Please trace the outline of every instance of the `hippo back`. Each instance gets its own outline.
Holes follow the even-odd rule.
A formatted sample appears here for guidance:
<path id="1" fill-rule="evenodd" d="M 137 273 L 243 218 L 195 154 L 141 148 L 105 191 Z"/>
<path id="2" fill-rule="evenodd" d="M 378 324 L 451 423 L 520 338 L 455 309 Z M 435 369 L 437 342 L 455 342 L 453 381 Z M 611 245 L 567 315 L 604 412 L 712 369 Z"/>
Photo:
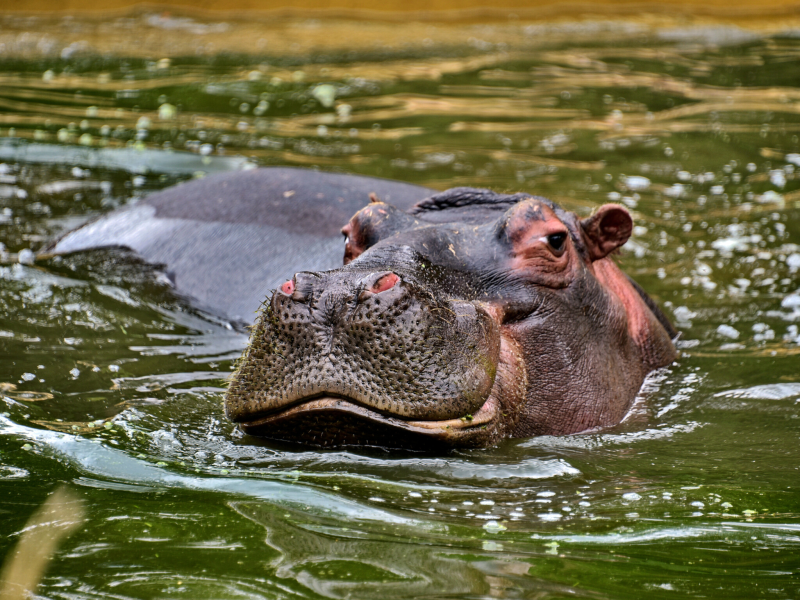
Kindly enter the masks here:
<path id="1" fill-rule="evenodd" d="M 150 264 L 159 265 L 171 280 L 177 292 L 205 310 L 242 324 L 252 324 L 258 306 L 285 278 L 286 274 L 304 270 L 323 271 L 341 266 L 344 246 L 340 229 L 352 215 L 368 203 L 370 193 L 404 210 L 434 192 L 428 188 L 376 178 L 326 173 L 294 168 L 263 168 L 222 174 L 188 182 L 154 194 L 135 204 L 103 216 L 65 235 L 44 250 L 49 253 L 63 254 L 106 247 L 129 248 Z"/>

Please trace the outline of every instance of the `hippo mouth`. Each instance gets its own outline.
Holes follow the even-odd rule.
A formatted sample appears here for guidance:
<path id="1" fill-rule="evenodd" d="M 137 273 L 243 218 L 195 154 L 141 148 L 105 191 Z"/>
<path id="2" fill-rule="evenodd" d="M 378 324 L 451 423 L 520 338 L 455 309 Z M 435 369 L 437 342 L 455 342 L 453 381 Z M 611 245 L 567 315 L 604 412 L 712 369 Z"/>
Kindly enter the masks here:
<path id="1" fill-rule="evenodd" d="M 509 408 L 519 404 L 524 394 L 527 379 L 521 352 L 515 342 L 506 336 L 501 336 L 501 359 L 493 386 L 480 408 L 472 414 L 441 420 L 405 418 L 380 412 L 352 398 L 324 393 L 298 400 L 277 410 L 253 415 L 240 415 L 235 419 L 244 433 L 286 442 L 323 447 L 364 446 L 418 450 L 425 451 L 456 447 L 482 447 L 504 436 L 516 423 L 514 411 Z"/>
<path id="2" fill-rule="evenodd" d="M 247 434 L 263 437 L 324 447 L 335 446 L 372 446 L 388 448 L 431 449 L 438 447 L 471 445 L 473 438 L 475 445 L 481 445 L 487 436 L 492 436 L 499 420 L 500 403 L 492 393 L 476 413 L 453 419 L 439 420 L 406 420 L 384 414 L 358 403 L 350 398 L 326 395 L 305 399 L 281 411 L 239 423 L 240 428 Z"/>

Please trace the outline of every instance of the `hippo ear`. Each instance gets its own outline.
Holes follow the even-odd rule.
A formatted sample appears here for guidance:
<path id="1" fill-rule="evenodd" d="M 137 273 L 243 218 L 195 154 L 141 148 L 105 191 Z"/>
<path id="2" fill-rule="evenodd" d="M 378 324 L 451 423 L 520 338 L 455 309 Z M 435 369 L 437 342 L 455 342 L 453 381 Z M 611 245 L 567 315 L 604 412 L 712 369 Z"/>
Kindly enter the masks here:
<path id="1" fill-rule="evenodd" d="M 347 224 L 340 230 L 345 237 L 344 265 L 348 264 L 366 250 L 378 242 L 400 231 L 416 226 L 418 222 L 415 218 L 371 196 L 371 203 L 356 213 Z"/>
<path id="2" fill-rule="evenodd" d="M 629 212 L 625 207 L 615 204 L 608 204 L 600 207 L 595 214 L 581 221 L 581 225 L 589 255 L 592 261 L 599 260 L 627 242 L 632 232 L 633 222 Z"/>

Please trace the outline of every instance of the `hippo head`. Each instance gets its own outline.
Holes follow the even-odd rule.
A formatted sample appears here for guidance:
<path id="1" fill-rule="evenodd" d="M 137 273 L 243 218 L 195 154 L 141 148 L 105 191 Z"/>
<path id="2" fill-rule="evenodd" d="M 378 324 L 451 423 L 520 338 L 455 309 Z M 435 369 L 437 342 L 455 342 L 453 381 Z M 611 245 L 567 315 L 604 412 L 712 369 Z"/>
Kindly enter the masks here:
<path id="1" fill-rule="evenodd" d="M 459 187 L 423 200 L 407 213 L 377 201 L 358 212 L 342 230 L 346 237 L 344 266 L 328 272 L 298 272 L 266 301 L 225 398 L 227 415 L 249 434 L 317 445 L 368 445 L 385 447 L 484 446 L 504 437 L 573 433 L 618 423 L 625 415 L 648 373 L 675 360 L 674 331 L 650 298 L 607 257 L 628 240 L 633 222 L 624 206 L 606 205 L 584 221 L 543 198 Z"/>

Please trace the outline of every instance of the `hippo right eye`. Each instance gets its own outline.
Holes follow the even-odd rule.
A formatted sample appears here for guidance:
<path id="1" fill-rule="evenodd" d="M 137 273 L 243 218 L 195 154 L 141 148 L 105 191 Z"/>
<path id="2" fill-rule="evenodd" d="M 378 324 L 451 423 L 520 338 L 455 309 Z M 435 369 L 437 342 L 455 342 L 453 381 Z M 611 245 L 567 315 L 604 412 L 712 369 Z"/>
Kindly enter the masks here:
<path id="1" fill-rule="evenodd" d="M 558 255 L 564 252 L 567 235 L 565 232 L 558 232 L 547 236 L 547 241 L 553 251 Z"/>

